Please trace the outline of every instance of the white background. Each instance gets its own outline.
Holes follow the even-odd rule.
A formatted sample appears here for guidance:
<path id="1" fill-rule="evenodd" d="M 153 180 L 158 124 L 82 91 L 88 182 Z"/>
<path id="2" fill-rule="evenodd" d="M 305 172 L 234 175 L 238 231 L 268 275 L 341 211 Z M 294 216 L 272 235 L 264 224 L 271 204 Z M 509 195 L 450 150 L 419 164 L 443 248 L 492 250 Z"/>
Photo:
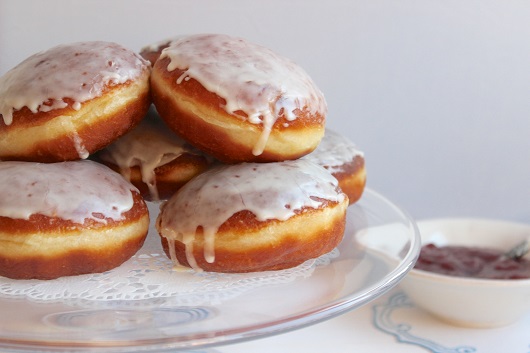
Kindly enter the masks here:
<path id="1" fill-rule="evenodd" d="M 84 1 L 62 0 L 0 0 L 0 76 L 32 53 L 63 43 L 90 40 L 113 40 L 134 50 L 182 33 L 216 32 L 240 36 L 269 47 L 296 61 L 309 72 L 326 96 L 329 107 L 328 127 L 345 134 L 365 152 L 369 186 L 404 208 L 415 218 L 458 216 L 490 217 L 530 222 L 530 2 L 506 0 L 319 0 L 149 0 L 98 0 Z"/>

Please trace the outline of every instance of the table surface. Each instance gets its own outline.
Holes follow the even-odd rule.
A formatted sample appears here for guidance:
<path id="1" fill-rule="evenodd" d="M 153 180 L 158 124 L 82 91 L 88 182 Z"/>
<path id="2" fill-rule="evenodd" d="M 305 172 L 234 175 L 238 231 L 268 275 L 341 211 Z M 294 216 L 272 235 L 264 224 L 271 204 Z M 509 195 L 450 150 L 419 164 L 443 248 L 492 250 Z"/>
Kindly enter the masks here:
<path id="1" fill-rule="evenodd" d="M 199 352 L 216 353 L 251 353 L 270 352 L 272 347 L 276 353 L 289 352 L 334 352 L 338 353 L 355 352 L 371 353 L 392 352 L 422 353 L 426 352 L 441 353 L 497 353 L 501 352 L 530 353 L 530 315 L 525 316 L 521 321 L 511 325 L 497 328 L 481 329 L 458 327 L 446 323 L 417 308 L 398 286 L 385 295 L 358 309 L 324 322 L 298 330 L 266 338 L 208 349 Z"/>

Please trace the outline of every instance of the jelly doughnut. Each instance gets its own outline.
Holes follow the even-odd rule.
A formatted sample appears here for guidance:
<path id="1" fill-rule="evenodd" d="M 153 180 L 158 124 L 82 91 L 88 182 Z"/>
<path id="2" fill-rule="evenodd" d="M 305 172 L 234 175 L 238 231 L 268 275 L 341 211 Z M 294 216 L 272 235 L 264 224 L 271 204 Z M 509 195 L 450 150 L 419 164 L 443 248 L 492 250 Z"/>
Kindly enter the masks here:
<path id="1" fill-rule="evenodd" d="M 175 38 L 165 40 L 145 46 L 140 50 L 140 54 L 144 59 L 148 60 L 151 64 L 153 66 L 160 56 L 163 49 L 167 48 L 173 40 L 175 40 L 179 37 L 173 37 Z"/>
<path id="2" fill-rule="evenodd" d="M 143 245 L 149 226 L 149 216 L 147 206 L 135 188 L 118 174 L 106 167 L 93 161 L 84 160 L 53 163 L 41 163 L 17 161 L 0 162 L 0 186 L 1 190 L 0 207 L 0 276 L 16 279 L 51 279 L 59 277 L 102 272 L 118 266 L 131 257 Z"/>
<path id="3" fill-rule="evenodd" d="M 324 168 L 308 161 L 296 160 L 273 163 L 247 163 L 217 166 L 191 180 L 162 206 L 156 224 L 166 254 L 177 263 L 198 270 L 217 272 L 248 272 L 283 269 L 295 266 L 324 254 L 335 248 L 343 238 L 348 198 L 339 188 L 337 180 Z"/>
<path id="4" fill-rule="evenodd" d="M 167 128 L 152 108 L 146 118 L 135 128 L 95 155 L 95 160 L 104 164 L 118 172 L 138 188 L 145 199 L 152 201 L 157 201 L 166 199 L 173 195 L 179 188 L 191 179 L 204 171 L 213 163 L 213 159 L 190 145 Z"/>
<path id="5" fill-rule="evenodd" d="M 348 196 L 350 204 L 352 204 L 359 200 L 363 193 L 366 183 L 366 175 L 364 153 L 351 141 L 344 136 L 334 131 L 326 129 L 325 136 L 315 151 L 301 158 L 311 161 L 324 167 L 337 179 L 341 188 Z"/>
<path id="6" fill-rule="evenodd" d="M 20 160 L 40 162 L 53 162 L 83 159 L 109 144 L 137 124 L 144 116 L 150 104 L 149 85 L 151 65 L 139 55 L 115 43 L 96 41 L 60 45 L 43 52 L 32 55 L 0 78 L 0 160 Z"/>
<path id="7" fill-rule="evenodd" d="M 245 40 L 224 35 L 202 34 L 175 38 L 161 53 L 153 68 L 151 83 L 153 103 L 170 128 L 193 145 L 224 163 L 251 162 L 267 162 L 297 159 L 315 149 L 323 136 L 327 111 L 327 105 L 323 95 L 306 72 L 292 61 L 280 56 L 268 49 Z"/>

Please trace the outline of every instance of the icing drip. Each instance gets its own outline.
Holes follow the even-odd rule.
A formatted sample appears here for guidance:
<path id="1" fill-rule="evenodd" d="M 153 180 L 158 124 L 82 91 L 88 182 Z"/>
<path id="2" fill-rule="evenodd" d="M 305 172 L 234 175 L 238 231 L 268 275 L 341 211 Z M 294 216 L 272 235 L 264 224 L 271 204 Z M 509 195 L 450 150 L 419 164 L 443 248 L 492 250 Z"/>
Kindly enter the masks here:
<path id="1" fill-rule="evenodd" d="M 307 160 L 322 166 L 332 173 L 339 172 L 341 171 L 340 167 L 346 163 L 350 162 L 357 156 L 363 157 L 364 153 L 358 149 L 356 145 L 344 136 L 338 133 L 328 129 L 326 129 L 324 137 L 317 148 L 311 153 L 301 158 Z"/>
<path id="2" fill-rule="evenodd" d="M 43 52 L 38 53 L 31 56 L 9 71 L 4 76 L 0 77 L 0 112 L 6 125 L 10 125 L 13 120 L 13 112 L 27 106 L 34 114 L 40 111 L 44 112 L 67 107 L 66 97 L 73 101 L 72 106 L 73 110 L 79 110 L 83 102 L 100 96 L 106 87 L 121 84 L 137 78 L 149 67 L 149 63 L 135 53 L 114 43 L 96 41 L 60 45 Z"/>
<path id="3" fill-rule="evenodd" d="M 312 113 L 319 113 L 325 117 L 327 107 L 323 94 L 318 90 L 309 76 L 303 69 L 291 61 L 278 55 L 265 47 L 250 43 L 242 39 L 221 35 L 204 34 L 178 38 L 162 51 L 160 58 L 167 57 L 171 60 L 166 70 L 171 71 L 178 69 L 185 70 L 182 76 L 178 78 L 177 83 L 193 78 L 203 85 L 208 90 L 225 99 L 226 103 L 224 108 L 228 113 L 262 126 L 263 130 L 253 149 L 253 155 L 260 155 L 264 149 L 273 126 L 278 118 L 283 115 L 289 122 L 295 120 L 297 110 L 314 107 Z"/>
<path id="4" fill-rule="evenodd" d="M 133 200 L 131 190 L 136 190 L 118 174 L 106 167 L 95 162 L 85 160 L 79 161 L 46 164 L 27 162 L 0 162 L 0 181 L 2 197 L 0 199 L 0 216 L 27 220 L 32 214 L 40 214 L 51 217 L 58 217 L 78 223 L 83 224 L 85 219 L 91 219 L 101 223 L 107 223 L 98 213 L 114 220 L 123 220 L 123 213 L 131 209 L 133 205 Z"/>
<path id="5" fill-rule="evenodd" d="M 201 152 L 190 145 L 182 139 L 171 132 L 158 120 L 153 116 L 149 116 L 131 131 L 100 152 L 100 158 L 105 161 L 112 163 L 118 166 L 122 175 L 130 182 L 130 169 L 136 166 L 140 168 L 142 180 L 148 187 L 151 196 L 153 200 L 159 200 L 158 189 L 157 191 L 155 170 L 159 167 L 171 162 L 184 153 L 189 153 L 197 155 L 203 155 Z"/>
<path id="6" fill-rule="evenodd" d="M 235 213 L 245 210 L 252 212 L 259 221 L 275 219 L 283 221 L 288 219 L 304 207 L 317 208 L 322 205 L 321 199 L 337 202 L 342 202 L 346 196 L 339 190 L 337 180 L 324 168 L 308 161 L 298 160 L 276 163 L 248 163 L 226 166 L 217 166 L 193 179 L 182 188 L 168 201 L 163 205 L 157 226 L 162 236 L 172 240 L 177 240 L 185 244 L 188 263 L 196 264 L 191 250 L 197 228 L 202 227 L 205 241 L 204 254 L 205 260 L 212 263 L 215 259 L 214 249 L 215 235 L 219 227 Z"/>
<path id="7" fill-rule="evenodd" d="M 76 129 L 74 124 L 71 120 L 63 119 L 62 118 L 61 123 L 64 126 L 66 126 L 66 130 L 72 131 L 72 140 L 77 153 L 80 158 L 81 159 L 85 159 L 89 157 L 89 153 L 84 144 L 83 140 L 79 135 Z"/>
<path id="8" fill-rule="evenodd" d="M 80 136 L 76 132 L 73 137 L 74 143 L 74 145 L 78 154 L 81 159 L 85 159 L 89 157 L 89 153 L 85 146 L 84 145 L 83 141 Z"/>

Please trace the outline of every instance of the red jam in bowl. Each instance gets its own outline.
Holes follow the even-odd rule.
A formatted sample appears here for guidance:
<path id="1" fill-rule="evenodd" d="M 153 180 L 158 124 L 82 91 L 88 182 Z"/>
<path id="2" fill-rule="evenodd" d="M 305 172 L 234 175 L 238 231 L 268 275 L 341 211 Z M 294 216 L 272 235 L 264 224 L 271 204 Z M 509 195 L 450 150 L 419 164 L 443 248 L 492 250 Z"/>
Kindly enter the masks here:
<path id="1" fill-rule="evenodd" d="M 516 260 L 505 258 L 502 251 L 486 248 L 458 246 L 443 246 L 439 247 L 433 244 L 426 244 L 422 248 L 418 259 L 415 266 L 416 269 L 452 276 L 480 278 L 483 279 L 526 279 L 530 278 L 530 261 L 523 259 Z"/>

